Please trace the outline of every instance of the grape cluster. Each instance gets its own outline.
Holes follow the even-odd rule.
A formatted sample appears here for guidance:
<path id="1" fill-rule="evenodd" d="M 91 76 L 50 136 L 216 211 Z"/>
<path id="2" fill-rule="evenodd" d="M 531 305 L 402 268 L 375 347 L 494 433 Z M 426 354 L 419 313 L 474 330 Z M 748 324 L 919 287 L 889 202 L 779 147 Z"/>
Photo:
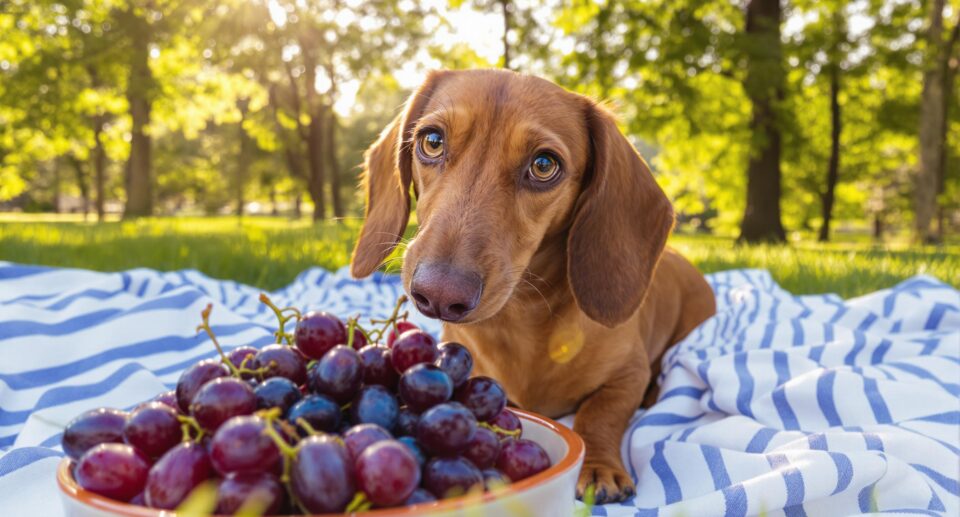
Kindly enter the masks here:
<path id="1" fill-rule="evenodd" d="M 548 456 L 537 443 L 521 438 L 521 421 L 507 408 L 505 390 L 493 378 L 471 375 L 473 360 L 467 348 L 454 342 L 440 343 L 399 314 L 406 297 L 402 297 L 388 320 L 371 320 L 370 332 L 358 325 L 355 317 L 344 322 L 329 313 L 276 308 L 265 295 L 260 298 L 278 317 L 277 343 L 259 349 L 242 346 L 224 354 L 209 324 L 210 306 L 203 313 L 200 329 L 207 331 L 221 359 L 200 361 L 183 372 L 174 391 L 163 393 L 128 412 L 104 408 L 83 413 L 68 425 L 62 437 L 63 450 L 74 461 L 73 474 L 80 487 L 110 498 L 160 509 L 177 509 L 198 486 L 216 491 L 216 513 L 252 512 L 261 514 L 359 512 L 367 509 L 429 503 L 469 493 L 479 493 L 535 475 L 551 466 Z M 294 333 L 284 331 L 291 319 L 297 323 Z"/>

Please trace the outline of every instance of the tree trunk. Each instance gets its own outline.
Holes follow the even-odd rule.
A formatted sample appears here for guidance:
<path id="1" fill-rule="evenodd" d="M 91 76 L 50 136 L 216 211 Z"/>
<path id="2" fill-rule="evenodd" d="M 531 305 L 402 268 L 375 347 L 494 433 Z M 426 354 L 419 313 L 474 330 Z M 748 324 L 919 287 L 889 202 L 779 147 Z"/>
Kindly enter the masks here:
<path id="1" fill-rule="evenodd" d="M 151 140 L 146 131 L 150 122 L 151 102 L 149 98 L 153 80 L 149 62 L 150 24 L 135 13 L 128 11 L 125 18 L 131 41 L 129 78 L 126 92 L 132 121 L 130 154 L 128 162 L 127 197 L 124 218 L 152 215 Z"/>
<path id="2" fill-rule="evenodd" d="M 946 216 L 943 204 L 939 202 L 939 197 L 945 192 L 947 169 L 947 130 L 950 118 L 950 112 L 956 99 L 952 94 L 957 71 L 960 66 L 960 56 L 954 56 L 960 36 L 960 10 L 958 10 L 956 20 L 947 43 L 943 58 L 944 74 L 944 91 L 946 95 L 944 109 L 944 122 L 941 127 L 942 131 L 941 138 L 943 151 L 937 186 L 938 203 L 936 221 L 936 240 L 941 243 L 945 236 L 945 220 Z"/>
<path id="3" fill-rule="evenodd" d="M 311 119 L 308 129 L 308 137 L 306 142 L 307 150 L 307 160 L 309 169 L 307 190 L 314 204 L 313 221 L 316 222 L 324 219 L 325 213 L 324 189 L 326 166 L 324 154 L 324 114 L 320 109 L 311 113 Z"/>
<path id="4" fill-rule="evenodd" d="M 326 140 L 325 144 L 330 176 L 330 182 L 331 198 L 334 216 L 339 219 L 344 217 L 345 213 L 340 186 L 340 174 L 339 161 L 336 152 L 336 132 L 338 127 L 336 114 L 331 107 L 329 110 L 329 115 L 326 126 Z"/>
<path id="5" fill-rule="evenodd" d="M 98 222 L 103 222 L 105 217 L 105 181 L 106 153 L 102 142 L 103 122 L 101 117 L 96 118 L 94 130 L 95 146 L 93 152 L 95 192 L 96 198 L 95 202 Z"/>
<path id="6" fill-rule="evenodd" d="M 882 242 L 883 238 L 884 227 L 882 214 L 878 212 L 874 214 L 873 223 L 873 238 L 877 243 Z"/>
<path id="7" fill-rule="evenodd" d="M 842 128 L 841 109 L 839 102 L 840 78 L 840 70 L 839 63 L 835 62 L 829 67 L 830 81 L 831 138 L 831 153 L 829 159 L 825 190 L 822 196 L 822 222 L 819 232 L 819 242 L 826 242 L 830 241 L 830 227 L 835 197 L 835 191 L 839 176 L 840 140 Z"/>
<path id="8" fill-rule="evenodd" d="M 83 166 L 83 162 L 71 154 L 69 158 L 74 168 L 77 185 L 81 195 L 84 220 L 86 222 L 88 218 L 90 205 L 89 186 Z"/>
<path id="9" fill-rule="evenodd" d="M 238 99 L 237 106 L 241 116 L 238 126 L 238 131 L 239 147 L 235 173 L 234 183 L 236 205 L 235 212 L 237 216 L 241 218 L 244 214 L 245 203 L 244 196 L 244 189 L 249 166 L 248 160 L 250 145 L 250 139 L 243 126 L 244 121 L 247 115 L 247 109 L 249 101 L 246 99 Z"/>
<path id="10" fill-rule="evenodd" d="M 924 60 L 923 83 L 920 104 L 919 135 L 920 166 L 915 178 L 914 191 L 915 237 L 918 242 L 925 243 L 933 242 L 937 239 L 930 226 L 937 204 L 936 198 L 939 179 L 943 173 L 945 150 L 944 140 L 946 119 L 946 72 L 949 50 L 942 37 L 944 0 L 933 0 L 930 5 L 930 10 L 926 36 L 927 44 L 927 52 Z"/>
<path id="11" fill-rule="evenodd" d="M 294 199 L 293 216 L 294 220 L 298 220 L 302 218 L 302 194 L 298 191 Z"/>
<path id="12" fill-rule="evenodd" d="M 61 210 L 61 178 L 60 161 L 58 158 L 54 158 L 52 162 L 53 172 L 53 197 L 52 204 L 54 213 L 60 214 Z"/>
<path id="13" fill-rule="evenodd" d="M 271 185 L 269 192 L 269 197 L 271 205 L 271 216 L 278 216 L 279 212 L 277 204 L 277 194 L 275 185 Z"/>
<path id="14" fill-rule="evenodd" d="M 503 27 L 502 41 L 503 47 L 503 68 L 507 69 L 511 69 L 511 58 L 510 45 L 508 37 L 511 29 L 510 10 L 510 0 L 499 0 L 502 9 Z"/>
<path id="15" fill-rule="evenodd" d="M 781 170 L 780 166 L 781 138 L 778 120 L 778 104 L 783 98 L 784 75 L 781 44 L 781 8 L 779 0 L 751 0 L 747 6 L 745 40 L 747 51 L 747 70 L 744 86 L 752 105 L 752 116 L 750 127 L 752 133 L 750 155 L 747 170 L 747 191 L 745 212 L 741 225 L 740 241 L 753 242 L 785 242 L 785 233 L 781 220 L 780 198 L 781 194 Z"/>

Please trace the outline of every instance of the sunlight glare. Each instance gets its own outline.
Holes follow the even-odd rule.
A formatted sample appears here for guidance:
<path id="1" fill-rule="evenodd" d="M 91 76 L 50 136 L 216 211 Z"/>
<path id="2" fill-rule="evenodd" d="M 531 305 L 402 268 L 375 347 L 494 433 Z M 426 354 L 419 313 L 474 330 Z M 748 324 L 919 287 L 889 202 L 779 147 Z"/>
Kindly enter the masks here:
<path id="1" fill-rule="evenodd" d="M 284 27 L 287 21 L 287 11 L 281 6 L 277 0 L 268 0 L 267 5 L 270 18 L 277 27 Z"/>

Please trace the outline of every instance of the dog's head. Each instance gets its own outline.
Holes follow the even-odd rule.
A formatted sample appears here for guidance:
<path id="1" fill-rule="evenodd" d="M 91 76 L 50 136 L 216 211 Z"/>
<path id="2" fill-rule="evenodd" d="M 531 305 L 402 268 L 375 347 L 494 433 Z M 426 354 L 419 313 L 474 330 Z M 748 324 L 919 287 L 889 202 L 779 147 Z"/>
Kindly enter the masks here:
<path id="1" fill-rule="evenodd" d="M 417 197 L 418 234 L 406 249 L 402 275 L 404 286 L 423 314 L 450 322 L 471 323 L 488 318 L 498 313 L 510 297 L 535 253 L 547 239 L 566 238 L 566 254 L 554 259 L 565 263 L 569 286 L 581 310 L 593 320 L 612 327 L 631 317 L 641 302 L 674 220 L 672 208 L 643 161 L 618 129 L 612 116 L 595 102 L 538 78 L 498 70 L 434 72 L 411 97 L 403 111 L 366 153 L 366 219 L 353 256 L 351 273 L 359 278 L 371 274 L 399 243 L 409 218 L 411 185 Z"/>

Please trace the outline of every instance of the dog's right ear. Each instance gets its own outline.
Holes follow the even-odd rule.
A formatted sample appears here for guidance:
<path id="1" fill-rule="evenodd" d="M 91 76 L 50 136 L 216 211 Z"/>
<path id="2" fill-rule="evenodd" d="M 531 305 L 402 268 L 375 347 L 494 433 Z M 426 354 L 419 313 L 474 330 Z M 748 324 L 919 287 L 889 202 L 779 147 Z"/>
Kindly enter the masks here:
<path id="1" fill-rule="evenodd" d="M 405 110 L 395 118 L 365 154 L 365 167 L 363 181 L 366 201 L 365 218 L 351 261 L 351 274 L 357 278 L 366 277 L 376 270 L 390 254 L 402 237 L 408 222 L 410 209 L 410 190 L 412 170 L 413 129 L 444 72 L 431 72 L 425 81 L 408 99 Z"/>

